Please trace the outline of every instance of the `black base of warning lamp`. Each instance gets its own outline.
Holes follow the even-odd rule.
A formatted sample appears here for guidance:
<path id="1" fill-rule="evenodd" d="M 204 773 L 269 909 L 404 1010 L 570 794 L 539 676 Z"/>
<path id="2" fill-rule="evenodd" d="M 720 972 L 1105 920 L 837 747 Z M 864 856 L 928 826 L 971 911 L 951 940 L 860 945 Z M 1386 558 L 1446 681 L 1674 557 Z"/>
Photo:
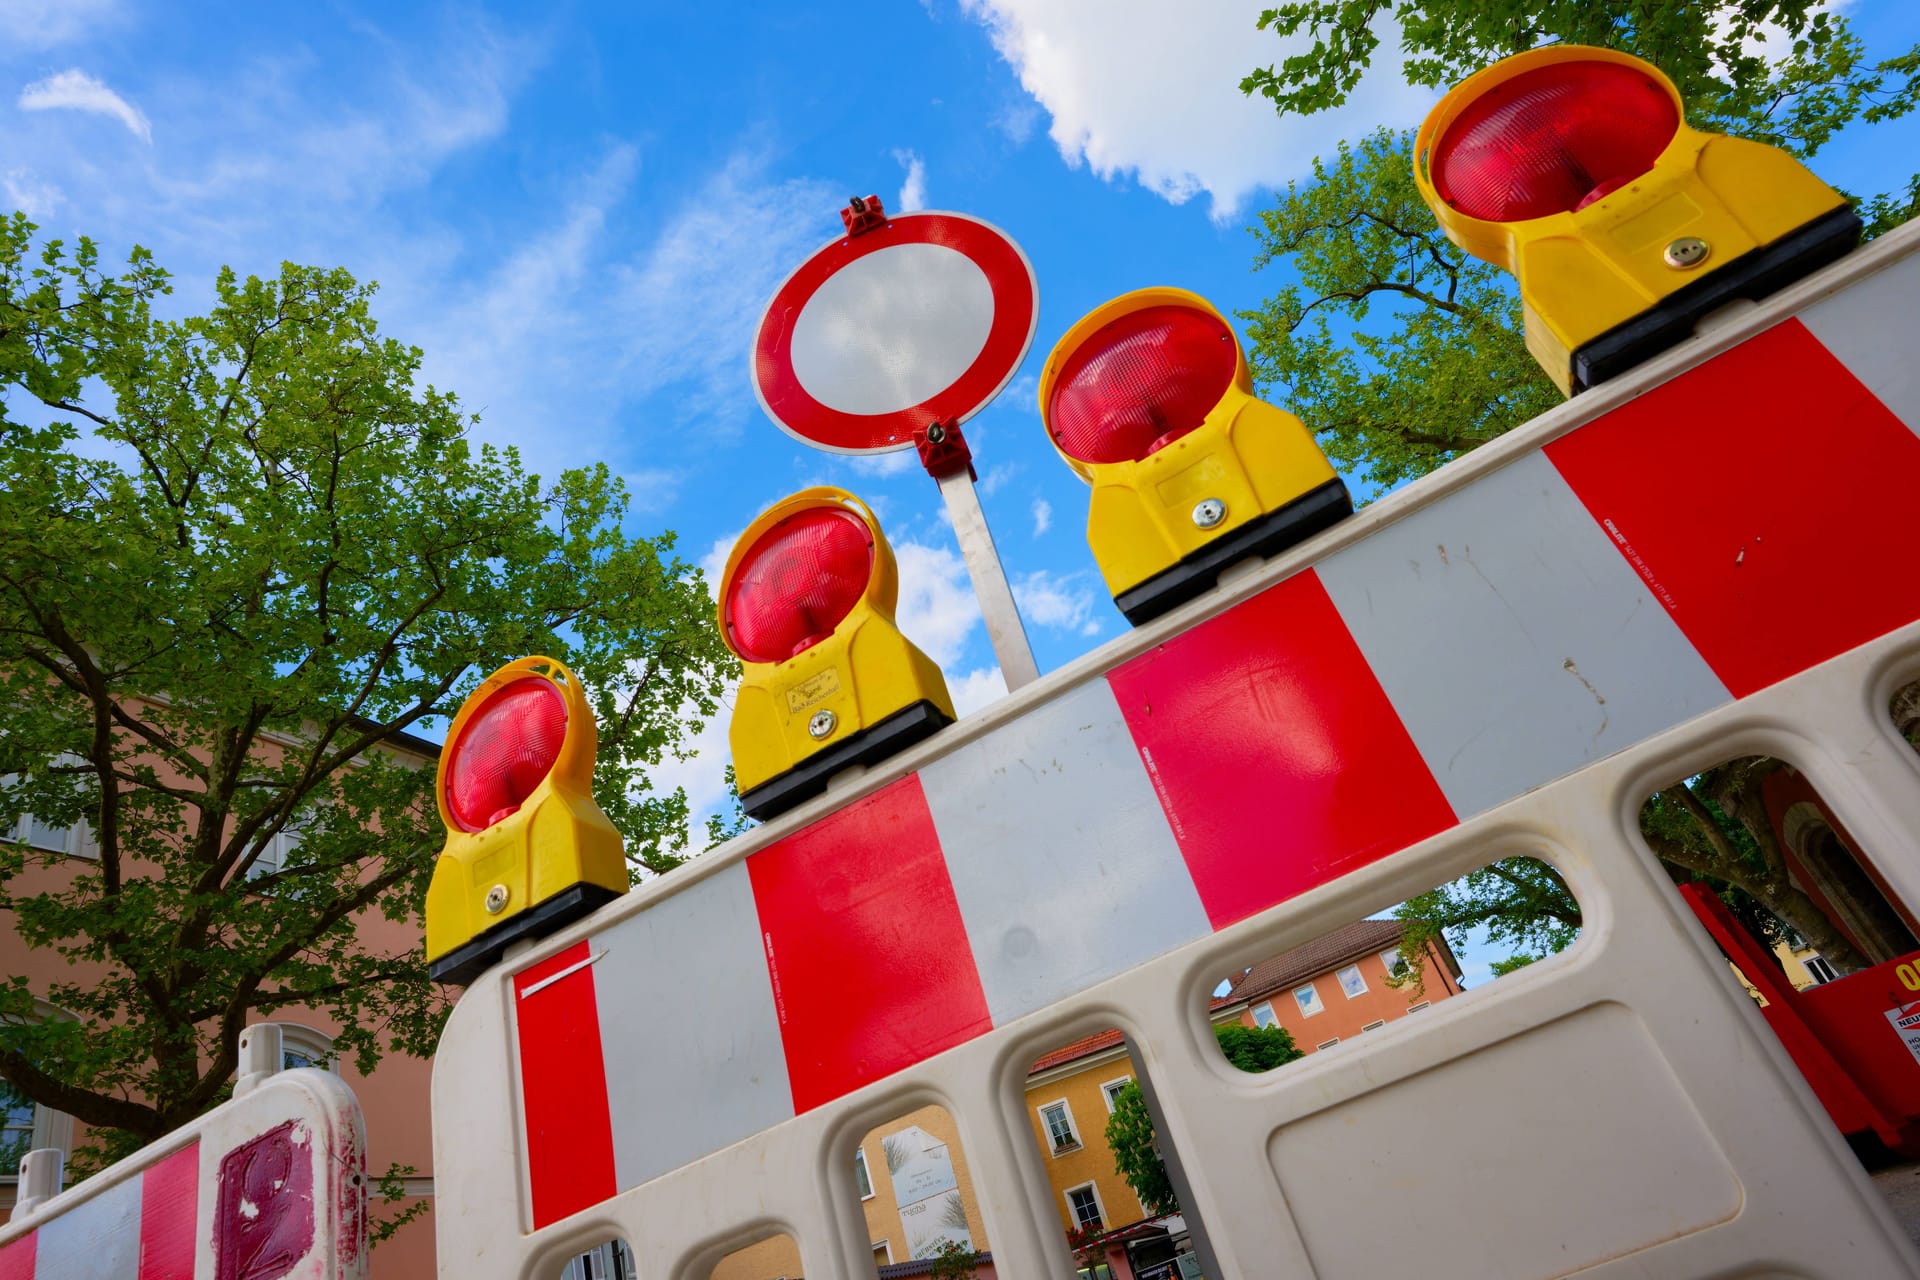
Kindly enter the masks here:
<path id="1" fill-rule="evenodd" d="M 1666 297 L 1658 306 L 1598 336 L 1571 353 L 1571 390 L 1576 394 L 1618 375 L 1692 336 L 1696 322 L 1704 315 L 1736 300 L 1759 300 L 1841 258 L 1858 244 L 1862 231 L 1861 219 L 1845 204 L 1769 245 L 1750 251 L 1722 265 L 1719 269 Z"/>
<path id="2" fill-rule="evenodd" d="M 431 981 L 460 986 L 469 985 L 500 960 L 505 948 L 516 942 L 548 936 L 621 896 L 600 885 L 577 883 L 513 916 L 428 964 Z"/>
<path id="3" fill-rule="evenodd" d="M 1223 569 L 1251 556 L 1269 557 L 1327 528 L 1353 513 L 1352 500 L 1343 482 L 1337 478 L 1314 489 L 1280 509 L 1257 518 L 1197 550 L 1179 562 L 1114 597 L 1115 604 L 1131 624 L 1139 626 L 1211 590 Z"/>
<path id="4" fill-rule="evenodd" d="M 849 767 L 874 763 L 928 737 L 953 722 L 929 701 L 917 702 L 823 750 L 788 771 L 740 794 L 745 814 L 758 821 L 770 819 L 825 791 L 832 776 Z"/>

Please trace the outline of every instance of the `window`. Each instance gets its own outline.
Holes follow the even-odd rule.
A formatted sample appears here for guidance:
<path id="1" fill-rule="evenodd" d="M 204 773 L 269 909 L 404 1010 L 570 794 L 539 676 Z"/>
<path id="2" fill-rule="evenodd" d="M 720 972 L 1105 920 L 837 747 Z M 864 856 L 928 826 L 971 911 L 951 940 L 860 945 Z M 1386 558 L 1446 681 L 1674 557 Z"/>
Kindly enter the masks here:
<path id="1" fill-rule="evenodd" d="M 84 822 L 71 826 L 56 826 L 41 820 L 28 813 L 10 813 L 0 819 L 0 839 L 20 843 L 41 851 L 97 860 L 98 850 L 89 826 Z M 69 753 L 63 753 L 53 761 L 57 764 L 85 764 L 83 758 Z M 0 792 L 6 791 L 19 775 L 0 776 Z"/>
<path id="2" fill-rule="evenodd" d="M 302 834 L 292 823 L 274 835 L 246 872 L 246 879 L 251 881 L 278 873 L 287 866 L 292 852 L 300 845 Z"/>
<path id="3" fill-rule="evenodd" d="M 1101 1090 L 1109 1112 L 1113 1112 L 1119 1093 L 1132 1081 L 1132 1077 L 1123 1077 L 1101 1084 Z"/>
<path id="4" fill-rule="evenodd" d="M 1379 1020 L 1366 1024 L 1361 1028 L 1362 1032 L 1370 1031 L 1383 1028 L 1386 1026 L 1385 1020 Z"/>
<path id="5" fill-rule="evenodd" d="M 1368 988 L 1357 965 L 1347 966 L 1337 971 L 1336 978 L 1347 998 L 1352 999 L 1366 993 Z"/>
<path id="6" fill-rule="evenodd" d="M 17 1177 L 19 1161 L 28 1151 L 44 1148 L 56 1148 L 69 1153 L 73 1145 L 73 1118 L 67 1114 L 36 1104 L 4 1080 L 0 1080 L 0 1180 L 11 1181 Z M 43 1001 L 35 1000 L 31 1021 L 38 1022 L 70 1018 L 68 1014 Z M 0 1023 L 0 1035 L 12 1040 L 20 1024 Z M 16 1041 L 16 1047 L 28 1048 Z"/>
<path id="7" fill-rule="evenodd" d="M 1316 1050 L 1323 1050 L 1328 1049 L 1340 1043 L 1339 1037 L 1335 1037 L 1322 1042 L 1315 1046 Z"/>
<path id="8" fill-rule="evenodd" d="M 1836 980 L 1838 973 L 1827 960 L 1816 953 L 1808 956 L 1803 960 L 1804 966 L 1817 984 L 1823 984 Z"/>
<path id="9" fill-rule="evenodd" d="M 872 1243 L 871 1248 L 874 1260 L 877 1265 L 884 1265 L 889 1264 L 893 1261 L 891 1253 L 890 1243 L 886 1238 Z"/>
<path id="10" fill-rule="evenodd" d="M 1410 1005 L 1408 1009 L 1408 1013 L 1426 1010 L 1430 1007 L 1430 1001 L 1423 1001 Z"/>
<path id="11" fill-rule="evenodd" d="M 1303 1015 L 1312 1016 L 1324 1011 L 1314 983 L 1309 983 L 1294 989 L 1293 995 Z"/>
<path id="12" fill-rule="evenodd" d="M 35 1104 L 4 1080 L 0 1080 L 0 1179 L 18 1176 L 20 1159 L 33 1147 Z"/>
<path id="13" fill-rule="evenodd" d="M 331 1037 L 313 1028 L 290 1022 L 271 1023 L 280 1028 L 282 1039 L 282 1069 L 313 1068 L 332 1071 L 337 1060 Z"/>
<path id="14" fill-rule="evenodd" d="M 1087 1184 L 1066 1190 L 1065 1196 L 1075 1223 L 1082 1230 L 1100 1231 L 1104 1229 L 1103 1215 L 1094 1184 Z"/>
<path id="15" fill-rule="evenodd" d="M 1386 972 L 1390 977 L 1397 979 L 1406 975 L 1410 970 L 1410 964 L 1401 956 L 1399 948 L 1395 947 L 1386 950 L 1379 953 L 1379 957 Z"/>
<path id="16" fill-rule="evenodd" d="M 624 1240 L 615 1240 L 601 1244 L 573 1259 L 562 1273 L 562 1280 L 638 1280 L 637 1264 L 629 1247 Z"/>
<path id="17" fill-rule="evenodd" d="M 862 1200 L 871 1199 L 875 1193 L 871 1180 L 863 1148 L 856 1150 L 854 1161 L 856 1185 Z"/>
<path id="18" fill-rule="evenodd" d="M 1065 1099 L 1040 1107 L 1040 1112 L 1055 1153 L 1067 1151 L 1078 1147 L 1080 1143 L 1073 1126 L 1069 1108 Z"/>
<path id="19" fill-rule="evenodd" d="M 1270 1002 L 1255 1007 L 1252 1011 L 1256 1027 L 1265 1028 L 1276 1025 L 1278 1019 Z"/>

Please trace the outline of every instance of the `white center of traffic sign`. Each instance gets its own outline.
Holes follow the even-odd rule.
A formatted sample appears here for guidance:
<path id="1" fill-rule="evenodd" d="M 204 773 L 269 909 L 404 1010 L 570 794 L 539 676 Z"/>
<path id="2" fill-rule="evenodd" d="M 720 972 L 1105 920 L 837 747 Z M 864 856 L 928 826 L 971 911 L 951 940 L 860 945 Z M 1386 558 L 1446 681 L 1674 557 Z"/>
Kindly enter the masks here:
<path id="1" fill-rule="evenodd" d="M 1014 242 L 994 226 L 961 214 L 917 210 L 830 242 L 814 252 L 777 289 L 756 329 L 750 371 L 756 397 L 780 429 L 818 448 L 854 455 L 912 448 L 916 434 L 938 421 L 957 427 L 986 405 L 1013 377 L 1031 341 L 1037 318 L 1037 292 L 1031 265 Z"/>
<path id="2" fill-rule="evenodd" d="M 827 408 L 862 415 L 893 413 L 917 405 L 958 380 L 984 348 L 993 320 L 993 293 L 988 277 L 970 257 L 942 245 L 915 243 L 890 246 L 849 263 L 823 283 L 804 305 L 793 329 L 791 356 L 793 371 L 806 391 Z"/>

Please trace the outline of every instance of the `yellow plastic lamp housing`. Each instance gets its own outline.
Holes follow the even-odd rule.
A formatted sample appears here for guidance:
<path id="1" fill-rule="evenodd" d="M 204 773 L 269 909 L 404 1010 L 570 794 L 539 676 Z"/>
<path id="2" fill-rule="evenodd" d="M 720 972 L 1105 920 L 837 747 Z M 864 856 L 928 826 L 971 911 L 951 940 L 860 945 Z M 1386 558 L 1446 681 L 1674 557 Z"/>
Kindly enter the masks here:
<path id="1" fill-rule="evenodd" d="M 1253 396 L 1250 372 L 1240 345 L 1222 315 L 1200 296 L 1176 288 L 1149 288 L 1118 297 L 1080 319 L 1052 349 L 1039 380 L 1039 408 L 1050 438 L 1067 463 L 1092 486 L 1087 538 L 1111 595 L 1129 621 L 1141 623 L 1211 589 L 1223 567 L 1250 556 L 1271 555 L 1351 513 L 1350 495 L 1300 419 Z"/>
<path id="2" fill-rule="evenodd" d="M 721 575 L 718 614 L 723 637 L 744 666 L 730 729 L 731 754 L 744 810 L 756 819 L 773 816 L 823 791 L 834 774 L 852 765 L 871 763 L 927 736 L 955 719 L 952 703 L 939 667 L 900 632 L 894 620 L 898 589 L 896 560 L 869 507 L 845 490 L 823 485 L 792 495 L 761 514 L 738 540 Z"/>
<path id="3" fill-rule="evenodd" d="M 428 970 L 435 981 L 467 984 L 495 962 L 509 943 L 550 933 L 625 893 L 629 886 L 622 839 L 591 796 L 597 740 L 596 723 L 576 677 L 558 661 L 534 655 L 498 669 L 468 697 L 455 718 L 439 761 L 436 792 L 447 837 L 428 888 L 425 916 Z"/>
<path id="4" fill-rule="evenodd" d="M 1415 139 L 1415 183 L 1449 237 L 1469 253 L 1510 272 L 1520 284 L 1528 349 L 1563 392 L 1573 395 L 1689 337 L 1698 317 L 1738 299 L 1763 296 L 1846 253 L 1858 241 L 1860 224 L 1842 196 L 1779 148 L 1695 130 L 1685 123 L 1679 92 L 1656 67 L 1629 55 L 1601 48 L 1560 45 L 1513 56 L 1470 77 L 1449 93 L 1426 118 Z"/>

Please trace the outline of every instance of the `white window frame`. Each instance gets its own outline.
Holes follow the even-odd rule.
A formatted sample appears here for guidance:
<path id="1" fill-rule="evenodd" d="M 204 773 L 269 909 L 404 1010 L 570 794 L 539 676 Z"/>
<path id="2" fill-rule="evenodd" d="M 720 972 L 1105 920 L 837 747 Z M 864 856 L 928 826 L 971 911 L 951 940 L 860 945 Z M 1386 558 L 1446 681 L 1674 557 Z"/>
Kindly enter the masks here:
<path id="1" fill-rule="evenodd" d="M 1361 1031 L 1366 1032 L 1385 1028 L 1387 1024 L 1385 1019 L 1380 1019 L 1362 1026 Z"/>
<path id="2" fill-rule="evenodd" d="M 32 1132 L 27 1150 L 55 1148 L 70 1155 L 73 1149 L 74 1117 L 36 1102 L 32 1106 Z M 34 1011 L 27 1023 L 61 1019 L 72 1019 L 72 1014 L 37 998 L 33 1001 Z M 0 1175 L 0 1186 L 17 1184 L 18 1174 Z"/>
<path id="3" fill-rule="evenodd" d="M 1335 979 L 1347 999 L 1351 1000 L 1368 993 L 1370 989 L 1356 961 L 1335 971 Z M 1358 990 L 1349 989 L 1346 976 L 1350 971 L 1353 976 L 1353 981 L 1358 985 Z"/>
<path id="4" fill-rule="evenodd" d="M 894 1261 L 891 1251 L 890 1239 L 884 1238 L 878 1241 L 874 1241 L 871 1246 L 871 1251 L 875 1253 L 884 1252 L 885 1256 L 881 1259 L 877 1259 L 881 1265 L 889 1265 Z"/>
<path id="5" fill-rule="evenodd" d="M 860 1176 L 856 1177 L 856 1191 L 860 1183 L 864 1178 L 867 1190 L 859 1197 L 863 1201 L 873 1199 L 876 1193 L 871 1175 L 871 1171 L 865 1156 L 864 1147 L 856 1148 L 854 1164 Z"/>
<path id="6" fill-rule="evenodd" d="M 1378 956 L 1388 977 L 1394 978 L 1399 976 L 1396 970 L 1403 965 L 1410 967 L 1410 963 L 1403 956 L 1400 948 L 1396 946 L 1379 952 Z"/>
<path id="7" fill-rule="evenodd" d="M 1112 1080 L 1104 1082 L 1099 1086 L 1109 1114 L 1113 1112 L 1115 1104 L 1114 1093 L 1118 1091 L 1117 1087 L 1122 1088 L 1133 1081 L 1131 1074 Z"/>
<path id="8" fill-rule="evenodd" d="M 1838 974 L 1829 961 L 1815 951 L 1804 958 L 1801 963 L 1817 986 L 1837 980 Z M 1825 976 L 1815 967 L 1816 963 L 1824 968 Z"/>
<path id="9" fill-rule="evenodd" d="M 1091 1194 L 1101 1224 L 1099 1230 L 1104 1231 L 1108 1229 L 1107 1215 L 1096 1183 L 1090 1180 L 1084 1183 L 1062 1189 L 1062 1193 L 1068 1213 L 1068 1217 L 1075 1230 L 1083 1230 L 1087 1229 L 1081 1221 L 1072 1197 L 1075 1191 L 1087 1191 Z"/>
<path id="10" fill-rule="evenodd" d="M 282 1069 L 292 1069 L 286 1061 L 287 1054 L 297 1054 L 310 1061 L 319 1069 L 336 1073 L 338 1060 L 333 1037 L 322 1031 L 304 1024 L 287 1021 L 276 1021 L 268 1024 L 280 1028 L 282 1043 Z"/>
<path id="11" fill-rule="evenodd" d="M 0 827 L 0 840 L 21 844 L 38 851 L 97 861 L 99 857 L 98 847 L 90 826 L 84 819 L 74 825 L 61 827 L 38 823 L 32 814 L 23 810 L 5 817 L 5 827 Z M 54 757 L 53 764 L 86 764 L 84 758 L 72 753 L 63 752 Z M 0 794 L 4 794 L 7 787 L 19 774 L 0 775 Z M 51 843 L 53 834 L 36 839 L 34 833 L 37 824 L 45 832 L 58 834 L 58 844 Z"/>
<path id="12" fill-rule="evenodd" d="M 1041 1121 L 1041 1128 L 1051 1152 L 1055 1157 L 1083 1149 L 1084 1142 L 1067 1098 L 1063 1097 L 1054 1101 L 1039 1105 L 1036 1109 Z M 1063 1145 L 1058 1142 L 1046 1114 L 1048 1110 L 1056 1106 L 1061 1107 L 1065 1115 L 1068 1128 L 1072 1136 L 1070 1142 Z"/>
<path id="13" fill-rule="evenodd" d="M 1273 1026 L 1279 1025 L 1279 1020 L 1271 1002 L 1267 1001 L 1253 1008 L 1251 1012 L 1256 1028 L 1262 1029 Z M 1262 1021 L 1262 1014 L 1263 1010 L 1267 1020 Z"/>
<path id="14" fill-rule="evenodd" d="M 1316 1016 L 1325 1011 L 1325 1004 L 1318 992 L 1316 982 L 1310 981 L 1293 989 L 1293 996 L 1304 1017 Z M 1311 1006 L 1300 998 L 1303 991 L 1311 993 Z"/>
<path id="15" fill-rule="evenodd" d="M 1331 1039 L 1321 1042 L 1315 1046 L 1316 1051 L 1325 1050 L 1340 1044 L 1340 1037 L 1333 1037 Z"/>
<path id="16" fill-rule="evenodd" d="M 1430 1008 L 1431 1002 L 1426 1000 L 1408 1006 L 1408 1013 L 1426 1010 Z"/>

